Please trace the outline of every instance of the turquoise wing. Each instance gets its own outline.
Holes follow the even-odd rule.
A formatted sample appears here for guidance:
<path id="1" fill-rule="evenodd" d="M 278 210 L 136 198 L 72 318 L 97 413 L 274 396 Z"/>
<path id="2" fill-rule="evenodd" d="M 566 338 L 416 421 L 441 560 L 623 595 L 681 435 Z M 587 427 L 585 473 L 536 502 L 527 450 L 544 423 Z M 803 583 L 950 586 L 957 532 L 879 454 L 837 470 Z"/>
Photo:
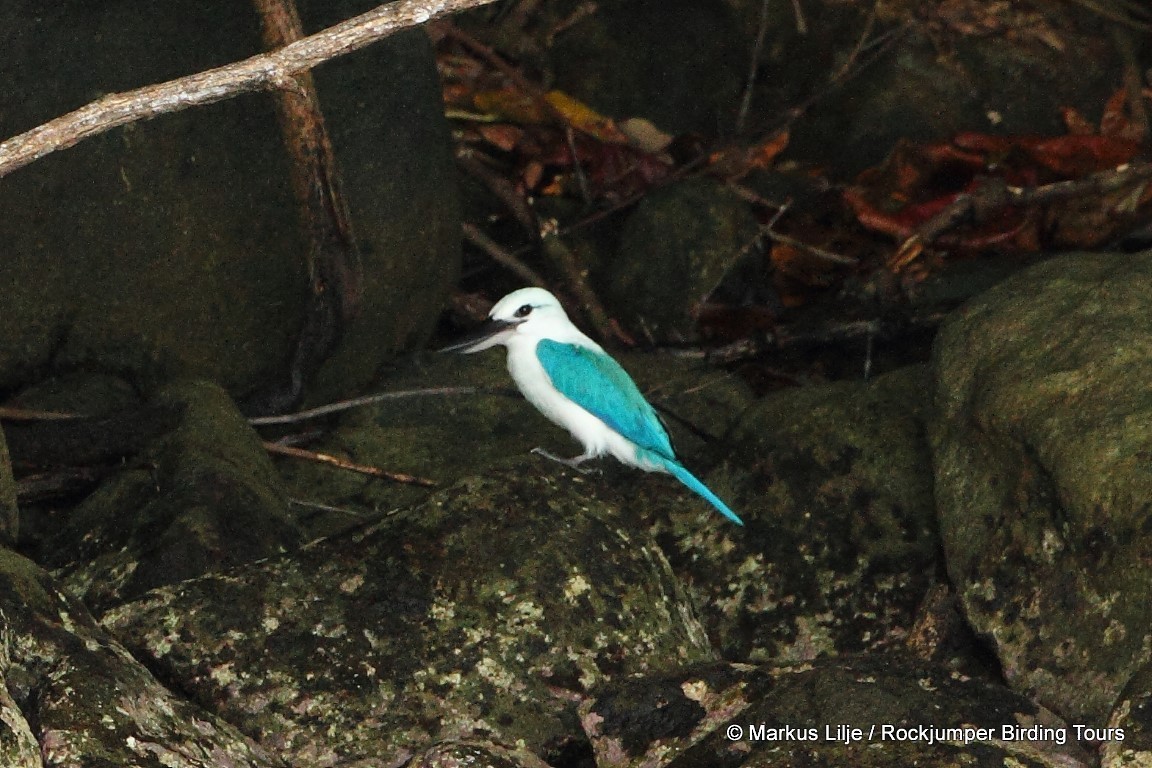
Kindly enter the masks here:
<path id="1" fill-rule="evenodd" d="M 676 459 L 667 433 L 655 411 L 645 399 L 627 372 L 614 360 L 604 353 L 576 345 L 545 339 L 537 343 L 536 354 L 553 385 L 565 396 L 606 423 L 610 427 L 641 448 L 651 451 L 670 460 Z"/>

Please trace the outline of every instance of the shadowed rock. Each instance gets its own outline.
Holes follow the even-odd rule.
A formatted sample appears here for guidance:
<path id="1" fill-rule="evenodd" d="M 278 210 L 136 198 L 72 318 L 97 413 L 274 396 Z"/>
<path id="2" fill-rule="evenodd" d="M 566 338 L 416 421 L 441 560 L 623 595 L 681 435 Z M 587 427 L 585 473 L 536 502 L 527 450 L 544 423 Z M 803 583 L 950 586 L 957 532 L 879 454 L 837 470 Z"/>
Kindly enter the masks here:
<path id="1" fill-rule="evenodd" d="M 154 399 L 153 406 L 184 414 L 177 428 L 151 441 L 124 470 L 108 480 L 76 509 L 49 548 L 51 564 L 61 568 L 66 583 L 96 611 L 152 588 L 281 553 L 299 543 L 279 478 L 258 437 L 241 416 L 229 396 L 215 384 L 194 381 L 171 384 Z"/>
<path id="2" fill-rule="evenodd" d="M 1152 505 L 1152 396 L 1146 384 L 1152 377 L 1152 254 L 1125 256 L 1072 254 L 1023 271 L 962 308 L 945 323 L 935 348 L 937 417 L 932 434 L 940 527 L 950 575 L 974 628 L 992 641 L 1010 684 L 1064 716 L 1102 726 L 1118 693 L 1152 653 L 1152 604 L 1146 599 L 1152 580 L 1152 538 L 1149 533 Z"/>

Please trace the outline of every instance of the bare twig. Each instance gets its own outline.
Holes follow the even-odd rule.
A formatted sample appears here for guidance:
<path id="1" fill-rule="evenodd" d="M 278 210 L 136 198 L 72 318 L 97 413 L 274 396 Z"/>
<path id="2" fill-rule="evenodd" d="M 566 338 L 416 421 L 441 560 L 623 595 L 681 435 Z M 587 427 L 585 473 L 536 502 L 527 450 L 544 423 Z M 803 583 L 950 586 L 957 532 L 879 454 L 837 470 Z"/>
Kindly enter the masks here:
<path id="1" fill-rule="evenodd" d="M 464 221 L 462 228 L 466 240 L 482 250 L 494 261 L 503 266 L 531 285 L 538 287 L 545 287 L 546 283 L 540 275 L 524 263 L 511 252 L 501 246 L 472 224 Z"/>
<path id="2" fill-rule="evenodd" d="M 564 129 L 567 146 L 571 160 L 573 173 L 577 181 L 583 203 L 586 207 L 591 206 L 593 200 L 587 177 L 583 169 L 575 140 L 574 130 L 570 124 L 565 124 Z"/>
<path id="3" fill-rule="evenodd" d="M 566 118 L 546 99 L 546 91 L 537 84 L 525 77 L 523 73 L 507 61 L 492 48 L 451 23 L 438 24 L 441 33 L 456 41 L 489 63 L 518 88 L 521 92 L 532 96 L 542 110 L 558 120 L 561 125 L 567 123 Z"/>
<path id="4" fill-rule="evenodd" d="M 403 390 L 373 394 L 320 406 L 290 414 L 249 418 L 248 423 L 254 426 L 261 426 L 291 424 L 318 418 L 342 411 L 390 400 L 435 396 L 447 396 L 481 394 L 490 394 L 494 392 L 483 387 L 462 386 L 448 386 L 413 390 Z M 0 407 L 0 421 L 34 421 L 67 420 L 85 418 L 83 414 L 4 407 Z"/>
<path id="5" fill-rule="evenodd" d="M 282 424 L 298 422 L 355 407 L 391 399 L 430 395 L 472 394 L 484 391 L 475 387 L 445 387 L 439 388 L 381 393 L 332 404 L 294 414 L 248 419 L 252 425 Z M 328 455 L 267 441 L 262 446 L 271 453 L 309 460 L 368 475 L 388 479 L 396 482 L 426 487 L 435 487 L 435 481 L 403 473 L 395 473 Z M 24 421 L 35 420 L 57 420 L 83 418 L 77 414 L 8 408 L 0 408 L 0 419 Z M 47 492 L 40 485 L 52 486 L 53 480 L 39 485 L 31 485 L 20 493 L 34 494 Z M 82 469 L 72 472 L 86 472 L 91 471 Z"/>
<path id="6" fill-rule="evenodd" d="M 787 110 L 777 119 L 763 129 L 764 134 L 790 127 L 816 105 L 883 57 L 913 27 L 910 23 L 894 28 L 869 39 L 876 15 L 875 4 L 865 24 L 864 31 L 842 65 L 821 88 L 809 95 L 797 104 Z M 867 57 L 860 56 L 868 51 Z"/>
<path id="7" fill-rule="evenodd" d="M 702 153 L 679 167 L 670 175 L 658 181 L 650 187 L 616 202 L 605 208 L 598 210 L 571 224 L 554 230 L 555 235 L 564 236 L 592 225 L 614 214 L 630 207 L 643 199 L 654 189 L 662 188 L 687 177 L 707 164 L 709 159 L 707 153 Z M 518 256 L 529 251 L 534 245 L 519 247 L 512 255 Z M 554 234 L 546 231 L 545 236 Z"/>
<path id="8" fill-rule="evenodd" d="M 766 353 L 798 348 L 818 347 L 833 344 L 863 342 L 865 346 L 883 340 L 888 340 L 909 332 L 937 328 L 948 313 L 932 311 L 921 315 L 887 319 L 856 320 L 831 322 L 810 328 L 795 328 L 779 327 L 775 333 L 762 333 L 756 336 L 739 339 L 719 347 L 708 349 L 696 347 L 662 348 L 661 353 L 680 358 L 694 360 L 705 360 L 712 364 L 726 364 L 758 358 Z"/>
<path id="9" fill-rule="evenodd" d="M 122 93 L 109 94 L 81 108 L 0 143 L 0 178 L 50 153 L 73 146 L 83 140 L 125 124 L 227 99 L 246 92 L 279 88 L 295 88 L 293 76 L 332 58 L 352 52 L 399 31 L 447 14 L 491 3 L 496 0 L 399 0 L 379 7 L 272 52 L 174 80 Z"/>
<path id="10" fill-rule="evenodd" d="M 398 483 L 414 485 L 425 487 L 436 487 L 435 481 L 408 474 L 391 472 L 375 467 L 354 462 L 331 455 L 279 444 L 272 442 L 263 442 L 264 448 L 270 453 L 306 460 L 369 476 L 391 480 Z"/>
<path id="11" fill-rule="evenodd" d="M 793 10 L 796 23 L 796 30 L 799 35 L 807 35 L 808 31 L 808 25 L 802 8 L 800 5 L 799 0 L 792 0 Z"/>
<path id="12" fill-rule="evenodd" d="M 790 347 L 832 344 L 854 339 L 867 338 L 877 332 L 877 320 L 855 320 L 846 322 L 831 324 L 816 330 L 801 332 L 791 332 L 784 330 L 758 338 L 745 338 L 711 350 L 699 351 L 686 355 L 690 357 L 703 357 L 711 364 L 730 363 L 748 359 L 754 359 L 769 351 L 776 351 Z"/>
<path id="13" fill-rule="evenodd" d="M 600 4 L 594 0 L 586 0 L 578 5 L 568 16 L 555 23 L 552 28 L 547 31 L 545 38 L 547 46 L 551 47 L 557 37 L 570 29 L 583 20 L 598 13 L 600 9 Z"/>
<path id="14" fill-rule="evenodd" d="M 769 0 L 762 0 L 759 24 L 754 46 L 750 56 L 749 70 L 735 126 L 735 134 L 740 135 L 743 131 L 753 95 L 769 20 Z"/>
<path id="15" fill-rule="evenodd" d="M 859 262 L 858 258 L 838 254 L 806 243 L 802 241 L 779 233 L 768 228 L 764 231 L 772 240 L 795 248 L 825 261 L 844 266 L 856 266 Z"/>
<path id="16" fill-rule="evenodd" d="M 389 400 L 417 397 L 477 394 L 487 392 L 483 388 L 463 386 L 387 392 L 364 396 L 329 404 L 294 413 L 275 416 L 258 417 L 247 419 L 252 426 L 278 425 L 295 423 L 321 417 L 346 410 Z"/>
<path id="17" fill-rule="evenodd" d="M 79 414 L 51 411 L 45 411 L 6 407 L 0 407 L 0 420 L 7 421 L 31 421 L 64 420 L 82 418 Z"/>
<path id="18" fill-rule="evenodd" d="M 875 25 L 880 0 L 876 0 L 871 9 L 859 36 L 853 48 L 840 67 L 828 82 L 835 83 L 843 80 L 850 76 L 852 68 L 856 63 L 860 55 L 867 47 Z"/>
<path id="19" fill-rule="evenodd" d="M 766 200 L 748 188 L 730 181 L 727 186 L 735 191 L 744 199 L 762 207 L 776 209 L 768 222 L 760 226 L 756 238 L 741 250 L 741 258 L 762 238 L 766 236 L 772 240 L 795 248 L 825 261 L 844 266 L 855 266 L 859 263 L 858 259 L 829 251 L 779 233 L 775 230 L 775 226 L 791 206 L 792 202 L 790 199 L 781 204 Z"/>
<path id="20" fill-rule="evenodd" d="M 289 504 L 295 506 L 319 512 L 333 512 L 363 519 L 374 516 L 369 513 L 359 510 L 331 505 L 290 497 L 288 500 Z"/>

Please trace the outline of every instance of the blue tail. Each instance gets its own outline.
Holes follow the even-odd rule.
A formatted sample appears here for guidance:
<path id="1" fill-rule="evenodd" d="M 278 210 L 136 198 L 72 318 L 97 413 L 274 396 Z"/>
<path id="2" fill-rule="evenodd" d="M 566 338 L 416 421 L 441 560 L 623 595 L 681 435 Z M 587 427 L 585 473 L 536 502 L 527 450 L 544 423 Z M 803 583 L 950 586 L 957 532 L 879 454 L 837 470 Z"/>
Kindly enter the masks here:
<path id="1" fill-rule="evenodd" d="M 743 527 L 743 521 L 722 501 L 708 488 L 685 468 L 677 462 L 663 459 L 661 463 L 665 469 L 687 487 L 706 500 L 720 512 L 733 522 Z"/>

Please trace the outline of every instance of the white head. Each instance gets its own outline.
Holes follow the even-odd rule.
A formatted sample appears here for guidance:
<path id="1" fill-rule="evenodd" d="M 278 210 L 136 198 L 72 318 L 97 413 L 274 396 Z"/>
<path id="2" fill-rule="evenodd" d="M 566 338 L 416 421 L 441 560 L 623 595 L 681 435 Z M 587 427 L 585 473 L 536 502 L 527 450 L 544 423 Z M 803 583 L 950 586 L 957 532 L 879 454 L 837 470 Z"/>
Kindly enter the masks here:
<path id="1" fill-rule="evenodd" d="M 571 323 L 559 301 L 549 292 L 540 288 L 530 287 L 517 290 L 505 296 L 493 306 L 487 322 L 458 342 L 440 351 L 477 352 L 494 346 L 533 342 L 546 338 L 572 343 L 596 346 Z"/>

